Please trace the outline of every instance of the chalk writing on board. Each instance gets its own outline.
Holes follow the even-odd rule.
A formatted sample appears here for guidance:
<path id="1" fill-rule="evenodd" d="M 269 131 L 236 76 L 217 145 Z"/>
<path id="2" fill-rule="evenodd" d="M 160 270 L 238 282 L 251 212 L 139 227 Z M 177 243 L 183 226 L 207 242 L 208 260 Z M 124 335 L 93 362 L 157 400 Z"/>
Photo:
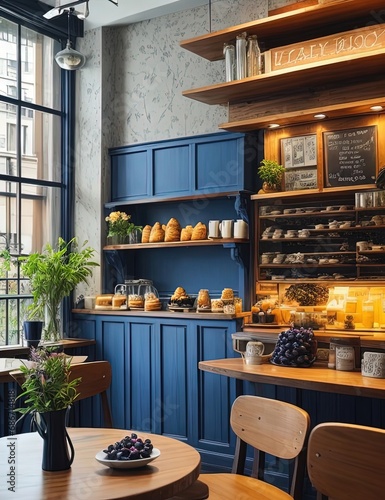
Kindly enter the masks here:
<path id="1" fill-rule="evenodd" d="M 368 127 L 344 130 L 335 132 L 324 132 L 326 186 L 343 186 L 359 184 L 371 184 L 375 181 L 376 167 L 376 126 L 370 126 Z"/>

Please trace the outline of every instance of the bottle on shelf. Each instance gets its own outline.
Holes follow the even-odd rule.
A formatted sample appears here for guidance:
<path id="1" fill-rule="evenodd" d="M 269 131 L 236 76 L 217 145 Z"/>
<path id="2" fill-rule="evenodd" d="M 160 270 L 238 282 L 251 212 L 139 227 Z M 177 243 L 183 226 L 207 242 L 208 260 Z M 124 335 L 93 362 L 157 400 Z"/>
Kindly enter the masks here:
<path id="1" fill-rule="evenodd" d="M 248 33 L 244 32 L 236 37 L 236 76 L 237 80 L 241 79 L 246 78 L 247 74 L 247 34 Z"/>
<path id="2" fill-rule="evenodd" d="M 247 76 L 249 77 L 258 75 L 262 73 L 262 59 L 261 52 L 256 35 L 250 35 L 247 40 L 248 41 L 247 48 Z"/>
<path id="3" fill-rule="evenodd" d="M 234 45 L 229 43 L 225 43 L 223 49 L 223 51 L 225 59 L 225 77 L 227 83 L 236 79 L 236 75 L 235 52 L 235 47 Z"/>

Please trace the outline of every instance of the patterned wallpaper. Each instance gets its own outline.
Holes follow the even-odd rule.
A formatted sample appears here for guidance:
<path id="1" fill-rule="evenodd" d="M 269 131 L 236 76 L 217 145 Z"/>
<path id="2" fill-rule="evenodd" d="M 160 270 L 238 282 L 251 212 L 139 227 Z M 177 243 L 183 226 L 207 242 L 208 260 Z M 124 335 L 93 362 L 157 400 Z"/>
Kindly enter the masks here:
<path id="1" fill-rule="evenodd" d="M 102 250 L 105 240 L 105 229 L 103 205 L 109 198 L 108 148 L 117 146 L 207 133 L 218 132 L 218 124 L 227 121 L 227 106 L 208 106 L 182 96 L 182 90 L 204 86 L 224 81 L 224 61 L 210 62 L 180 47 L 179 41 L 207 33 L 217 30 L 267 16 L 270 5 L 267 0 L 213 0 L 210 19 L 207 5 L 125 26 L 100 28 L 86 32 L 84 38 L 79 40 L 76 48 L 87 56 L 86 66 L 77 73 L 76 174 L 75 234 L 81 238 L 88 239 L 90 245 L 97 249 L 102 261 Z M 78 290 L 82 294 L 91 295 L 101 291 L 100 269 L 94 276 L 86 290 Z M 274 8 L 293 2 L 282 0 L 270 0 Z"/>

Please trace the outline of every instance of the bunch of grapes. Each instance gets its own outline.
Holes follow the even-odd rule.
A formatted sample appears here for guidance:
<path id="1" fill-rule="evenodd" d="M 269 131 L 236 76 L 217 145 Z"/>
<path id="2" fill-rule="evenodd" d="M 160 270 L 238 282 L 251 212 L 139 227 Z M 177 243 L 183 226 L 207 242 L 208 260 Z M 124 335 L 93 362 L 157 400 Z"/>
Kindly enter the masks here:
<path id="1" fill-rule="evenodd" d="M 279 334 L 275 348 L 272 354 L 271 361 L 275 364 L 285 366 L 307 367 L 311 365 L 315 359 L 314 352 L 315 342 L 312 328 L 301 328 L 292 328 Z"/>
<path id="2" fill-rule="evenodd" d="M 143 439 L 138 437 L 136 433 L 132 433 L 131 436 L 126 436 L 120 441 L 110 445 L 102 451 L 106 454 L 106 459 L 111 460 L 135 460 L 143 458 L 149 458 L 153 450 L 153 446 L 150 439 Z"/>

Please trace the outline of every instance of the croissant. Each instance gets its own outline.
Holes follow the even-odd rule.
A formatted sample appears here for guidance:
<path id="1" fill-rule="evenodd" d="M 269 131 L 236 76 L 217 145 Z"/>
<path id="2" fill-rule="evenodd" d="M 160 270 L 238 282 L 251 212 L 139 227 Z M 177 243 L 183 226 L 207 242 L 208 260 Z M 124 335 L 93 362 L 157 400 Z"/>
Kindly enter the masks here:
<path id="1" fill-rule="evenodd" d="M 200 222 L 199 221 L 193 229 L 191 239 L 193 240 L 197 240 L 206 239 L 207 237 L 207 229 L 206 225 Z"/>
<path id="2" fill-rule="evenodd" d="M 179 222 L 174 218 L 171 218 L 167 224 L 165 232 L 165 241 L 167 242 L 178 241 L 180 240 L 180 236 L 181 230 Z"/>
<path id="3" fill-rule="evenodd" d="M 149 241 L 151 229 L 152 229 L 150 225 L 146 225 L 143 229 L 142 233 L 142 237 L 141 242 L 144 243 L 148 243 Z"/>
<path id="4" fill-rule="evenodd" d="M 152 228 L 150 233 L 149 242 L 151 243 L 164 241 L 165 232 L 160 223 L 156 222 Z"/>

